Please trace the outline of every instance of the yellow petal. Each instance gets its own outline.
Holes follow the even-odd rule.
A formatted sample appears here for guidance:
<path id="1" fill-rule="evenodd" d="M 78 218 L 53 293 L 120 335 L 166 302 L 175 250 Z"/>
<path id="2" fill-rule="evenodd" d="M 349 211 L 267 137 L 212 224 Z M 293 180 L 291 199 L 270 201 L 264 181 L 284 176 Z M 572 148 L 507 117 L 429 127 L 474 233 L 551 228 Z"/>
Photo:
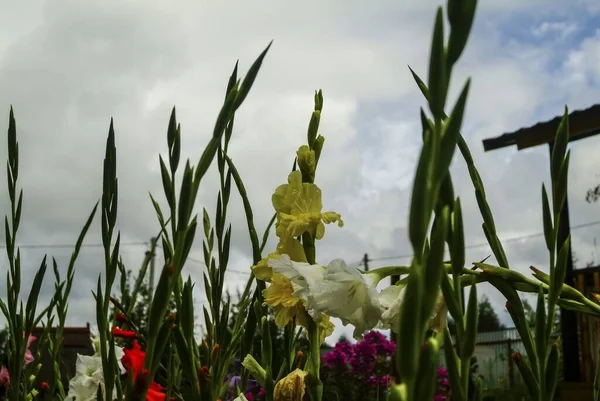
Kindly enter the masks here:
<path id="1" fill-rule="evenodd" d="M 293 296 L 294 290 L 291 281 L 283 275 L 278 273 L 274 273 L 271 278 L 271 285 L 263 291 L 264 303 L 274 308 L 275 306 L 291 307 L 295 306 L 301 300 Z"/>
<path id="2" fill-rule="evenodd" d="M 335 325 L 330 321 L 330 317 L 327 315 L 322 315 L 323 317 L 320 323 L 321 335 L 320 339 L 322 344 L 326 339 L 327 337 L 333 334 L 335 327 Z"/>
<path id="3" fill-rule="evenodd" d="M 302 401 L 305 393 L 305 384 L 308 372 L 298 369 L 296 369 L 278 382 L 275 387 L 274 392 L 274 401 Z"/>
<path id="4" fill-rule="evenodd" d="M 286 205 L 285 200 L 289 185 L 288 184 L 284 184 L 277 187 L 274 194 L 272 196 L 272 204 L 274 208 L 277 212 L 284 212 L 289 213 L 291 210 L 291 205 Z"/>
<path id="5" fill-rule="evenodd" d="M 276 252 L 279 254 L 287 254 L 292 261 L 296 262 L 307 263 L 307 261 L 303 246 L 299 241 L 294 238 L 286 237 L 281 238 L 276 248 Z"/>
<path id="6" fill-rule="evenodd" d="M 274 252 L 270 254 L 265 258 L 261 259 L 257 264 L 251 267 L 251 268 L 255 275 L 257 279 L 268 282 L 270 282 L 273 274 L 272 268 L 268 266 L 268 259 L 276 259 L 280 257 L 280 252 Z"/>

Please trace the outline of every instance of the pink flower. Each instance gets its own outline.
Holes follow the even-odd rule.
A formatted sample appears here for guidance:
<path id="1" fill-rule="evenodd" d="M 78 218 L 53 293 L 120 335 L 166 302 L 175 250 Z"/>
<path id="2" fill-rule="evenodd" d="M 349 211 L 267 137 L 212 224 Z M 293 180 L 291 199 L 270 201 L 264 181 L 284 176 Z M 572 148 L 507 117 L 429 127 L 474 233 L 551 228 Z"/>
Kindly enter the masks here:
<path id="1" fill-rule="evenodd" d="M 381 386 L 383 389 L 387 389 L 390 385 L 392 381 L 391 377 L 388 375 L 384 375 L 386 376 L 381 377 L 380 384 L 381 382 Z"/>
<path id="2" fill-rule="evenodd" d="M 253 393 L 252 392 L 249 392 L 245 393 L 245 396 L 248 401 L 255 401 L 255 397 Z"/>
<path id="3" fill-rule="evenodd" d="M 6 367 L 5 366 L 1 366 L 0 369 L 0 387 L 8 387 L 8 386 L 10 383 L 10 376 L 8 371 Z"/>
<path id="4" fill-rule="evenodd" d="M 26 365 L 30 363 L 34 360 L 34 357 L 29 348 L 30 348 L 32 342 L 36 340 L 36 337 L 32 335 L 30 335 L 27 342 L 27 349 L 24 357 L 24 361 L 25 365 Z"/>

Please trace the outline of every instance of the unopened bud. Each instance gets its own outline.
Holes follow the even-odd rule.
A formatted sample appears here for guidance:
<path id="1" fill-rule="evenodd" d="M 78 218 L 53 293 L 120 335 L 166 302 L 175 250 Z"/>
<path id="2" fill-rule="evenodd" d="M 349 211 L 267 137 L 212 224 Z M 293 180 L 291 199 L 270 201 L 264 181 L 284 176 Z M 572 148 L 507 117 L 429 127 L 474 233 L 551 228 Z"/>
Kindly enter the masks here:
<path id="1" fill-rule="evenodd" d="M 211 352 L 210 357 L 211 362 L 217 361 L 216 360 L 218 356 L 219 348 L 219 344 L 214 344 L 214 345 Z"/>

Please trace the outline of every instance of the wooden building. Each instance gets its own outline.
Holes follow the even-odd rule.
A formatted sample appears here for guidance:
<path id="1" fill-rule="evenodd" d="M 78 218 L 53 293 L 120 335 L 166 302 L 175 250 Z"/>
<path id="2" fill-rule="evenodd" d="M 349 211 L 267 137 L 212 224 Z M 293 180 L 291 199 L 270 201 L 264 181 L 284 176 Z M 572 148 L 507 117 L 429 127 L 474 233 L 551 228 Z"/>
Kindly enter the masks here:
<path id="1" fill-rule="evenodd" d="M 63 333 L 64 340 L 62 354 L 62 365 L 60 368 L 63 387 L 67 390 L 69 381 L 75 374 L 77 354 L 88 355 L 93 355 L 94 351 L 91 339 L 90 327 L 88 323 L 86 327 L 68 327 L 64 328 Z M 45 350 L 41 350 L 41 360 L 42 366 L 37 377 L 38 388 L 42 381 L 49 382 L 53 380 L 53 361 L 49 353 Z M 43 328 L 39 327 L 34 329 L 32 333 L 36 338 L 40 338 L 43 332 Z M 31 348 L 32 352 L 37 352 L 37 342 L 33 342 Z M 51 328 L 51 333 L 55 332 L 56 328 Z"/>

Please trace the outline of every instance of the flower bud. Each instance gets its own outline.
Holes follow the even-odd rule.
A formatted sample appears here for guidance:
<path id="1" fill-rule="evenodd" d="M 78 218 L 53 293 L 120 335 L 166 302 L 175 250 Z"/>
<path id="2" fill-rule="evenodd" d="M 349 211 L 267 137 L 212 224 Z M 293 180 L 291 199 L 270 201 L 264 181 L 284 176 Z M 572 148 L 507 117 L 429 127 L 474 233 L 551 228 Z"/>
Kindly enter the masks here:
<path id="1" fill-rule="evenodd" d="M 219 351 L 219 344 L 214 344 L 214 345 L 211 352 L 210 357 L 211 362 L 214 363 L 217 359 Z"/>

